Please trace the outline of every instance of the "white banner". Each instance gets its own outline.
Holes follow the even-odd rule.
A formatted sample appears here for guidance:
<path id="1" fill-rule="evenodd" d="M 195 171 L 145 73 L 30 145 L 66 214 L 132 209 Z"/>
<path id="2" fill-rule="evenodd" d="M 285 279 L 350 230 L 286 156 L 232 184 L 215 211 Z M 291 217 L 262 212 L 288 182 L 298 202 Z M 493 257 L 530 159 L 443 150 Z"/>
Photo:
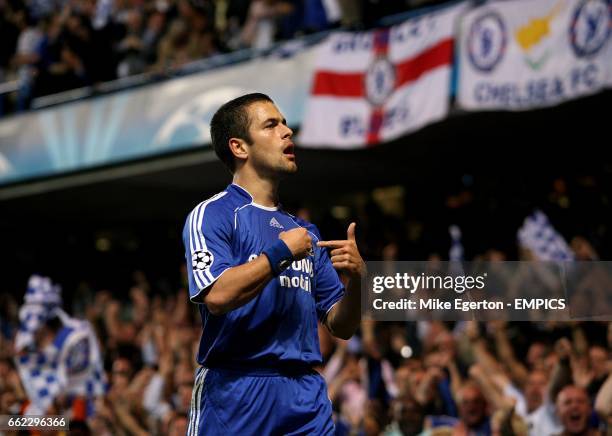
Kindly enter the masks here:
<path id="1" fill-rule="evenodd" d="M 612 0 L 517 0 L 491 3 L 475 9 L 464 16 L 460 26 L 460 39 L 458 102 L 461 107 L 469 109 L 486 109 L 519 110 L 550 106 L 581 96 L 592 94 L 612 84 Z"/>
<path id="2" fill-rule="evenodd" d="M 307 102 L 299 140 L 299 145 L 312 147 L 357 148 L 391 140 L 445 117 L 448 113 L 453 44 L 454 22 L 465 6 L 461 4 L 416 17 L 393 27 L 360 33 L 340 32 L 334 33 L 322 43 L 317 56 L 311 94 Z"/>

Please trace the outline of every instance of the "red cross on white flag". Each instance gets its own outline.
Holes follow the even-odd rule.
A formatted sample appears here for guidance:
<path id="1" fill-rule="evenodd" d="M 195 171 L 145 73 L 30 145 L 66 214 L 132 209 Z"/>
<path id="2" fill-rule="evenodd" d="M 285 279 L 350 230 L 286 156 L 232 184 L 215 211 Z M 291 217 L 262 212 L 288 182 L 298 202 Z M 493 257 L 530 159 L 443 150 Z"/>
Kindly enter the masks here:
<path id="1" fill-rule="evenodd" d="M 391 140 L 445 117 L 448 112 L 452 61 L 453 57 L 453 37 L 455 21 L 465 6 L 457 5 L 418 16 L 393 27 L 366 32 L 338 32 L 331 35 L 322 43 L 317 57 L 311 95 L 307 103 L 299 141 L 300 145 L 318 147 L 353 148 L 371 145 Z"/>

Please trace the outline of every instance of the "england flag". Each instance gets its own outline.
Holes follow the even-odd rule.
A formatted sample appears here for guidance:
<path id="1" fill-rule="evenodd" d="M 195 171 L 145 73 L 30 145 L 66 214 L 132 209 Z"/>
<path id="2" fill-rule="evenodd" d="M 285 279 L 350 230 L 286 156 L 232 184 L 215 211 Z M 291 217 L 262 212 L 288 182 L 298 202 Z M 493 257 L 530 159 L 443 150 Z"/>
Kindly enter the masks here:
<path id="1" fill-rule="evenodd" d="M 399 25 L 367 32 L 337 32 L 332 34 L 322 43 L 317 56 L 311 94 L 306 107 L 299 140 L 300 145 L 312 147 L 358 148 L 394 139 L 445 117 L 448 113 L 453 53 L 453 36 L 455 21 L 466 5 L 461 4 L 430 12 L 408 20 Z"/>

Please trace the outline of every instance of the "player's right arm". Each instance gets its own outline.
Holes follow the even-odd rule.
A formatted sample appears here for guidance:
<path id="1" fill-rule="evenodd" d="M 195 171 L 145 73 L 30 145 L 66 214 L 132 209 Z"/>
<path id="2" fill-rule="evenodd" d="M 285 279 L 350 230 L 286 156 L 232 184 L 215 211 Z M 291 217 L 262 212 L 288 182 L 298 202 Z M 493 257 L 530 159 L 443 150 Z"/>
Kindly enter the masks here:
<path id="1" fill-rule="evenodd" d="M 264 254 L 245 264 L 235 265 L 235 258 L 232 252 L 231 239 L 234 231 L 233 224 L 219 218 L 220 214 L 209 214 L 196 208 L 188 218 L 183 236 L 188 260 L 190 297 L 193 302 L 205 304 L 212 315 L 222 315 L 247 303 L 260 293 L 275 274 L 270 260 L 266 254 L 270 251 L 264 250 Z M 279 240 L 273 244 L 284 244 L 290 253 L 291 260 L 303 259 L 312 248 L 312 240 L 305 229 L 298 228 L 279 233 Z"/>
<path id="2" fill-rule="evenodd" d="M 242 306 L 259 294 L 270 280 L 274 277 L 270 259 L 264 254 L 249 262 L 229 269 L 213 283 L 209 287 L 208 291 L 204 293 L 203 300 L 210 312 L 215 315 L 220 315 Z M 311 239 L 306 230 L 302 228 L 296 228 L 280 234 L 279 239 L 284 242 L 291 252 L 294 260 L 303 259 L 311 248 Z"/>

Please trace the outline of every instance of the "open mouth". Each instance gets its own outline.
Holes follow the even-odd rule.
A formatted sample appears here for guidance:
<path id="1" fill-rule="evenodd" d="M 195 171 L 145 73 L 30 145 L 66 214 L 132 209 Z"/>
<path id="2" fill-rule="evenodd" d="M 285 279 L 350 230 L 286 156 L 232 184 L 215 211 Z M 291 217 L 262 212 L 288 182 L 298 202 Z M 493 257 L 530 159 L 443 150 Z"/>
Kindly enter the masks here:
<path id="1" fill-rule="evenodd" d="M 293 143 L 291 143 L 283 150 L 283 154 L 287 156 L 288 157 L 293 158 L 295 157 L 295 153 L 294 151 L 295 147 Z"/>
<path id="2" fill-rule="evenodd" d="M 582 415 L 579 413 L 573 413 L 569 415 L 569 421 L 571 425 L 575 426 L 581 424 L 582 420 Z"/>

